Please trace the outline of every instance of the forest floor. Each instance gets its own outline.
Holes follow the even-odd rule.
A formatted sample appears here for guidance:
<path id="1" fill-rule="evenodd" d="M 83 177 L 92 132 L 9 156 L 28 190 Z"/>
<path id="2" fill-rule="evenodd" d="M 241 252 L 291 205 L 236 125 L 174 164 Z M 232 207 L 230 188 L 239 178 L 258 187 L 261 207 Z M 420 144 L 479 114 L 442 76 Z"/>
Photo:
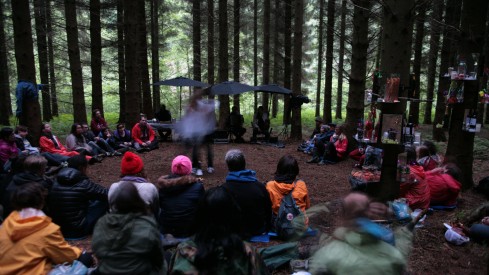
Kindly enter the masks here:
<path id="1" fill-rule="evenodd" d="M 312 227 L 317 229 L 324 234 L 331 234 L 338 224 L 339 218 L 338 203 L 350 190 L 348 177 L 355 162 L 349 159 L 334 165 L 319 166 L 315 164 L 305 164 L 310 157 L 296 150 L 299 142 L 291 142 L 285 141 L 285 148 L 279 148 L 271 146 L 247 143 L 241 144 L 214 144 L 214 163 L 215 173 L 211 174 L 206 173 L 207 164 L 203 156 L 204 179 L 206 188 L 217 186 L 223 182 L 227 172 L 224 156 L 227 151 L 232 148 L 238 148 L 243 151 L 246 158 L 248 168 L 256 171 L 258 179 L 264 182 L 272 179 L 279 158 L 286 154 L 291 154 L 299 161 L 300 171 L 299 177 L 305 181 L 308 187 L 312 206 L 326 205 L 330 211 L 322 213 L 311 218 L 310 222 Z M 415 236 L 407 270 L 409 274 L 484 274 L 488 273 L 489 253 L 487 247 L 474 243 L 469 243 L 463 246 L 457 246 L 447 243 L 444 237 L 445 229 L 442 223 L 453 221 L 475 208 L 487 200 L 472 189 L 464 192 L 456 210 L 452 211 L 435 211 L 426 218 L 424 227 L 415 229 Z M 141 154 L 149 180 L 154 183 L 158 177 L 169 173 L 172 159 L 179 154 L 184 153 L 183 149 L 178 143 L 162 142 L 158 150 Z M 102 163 L 90 166 L 89 175 L 94 181 L 108 187 L 114 182 L 119 181 L 121 157 L 106 158 Z M 473 178 L 475 183 L 489 175 L 489 163 L 485 154 L 474 160 L 473 169 L 474 173 Z M 302 243 L 300 250 L 303 257 L 309 256 L 313 249 L 316 249 L 319 236 L 306 238 Z M 424 136 L 430 136 L 430 126 L 421 126 L 421 130 Z M 75 243 L 91 250 L 89 246 L 90 239 Z M 479 136 L 485 139 L 489 138 L 489 129 L 483 129 Z M 289 268 L 285 267 L 273 273 L 278 274 L 290 274 Z M 248 134 L 244 136 L 249 141 Z M 438 147 L 445 147 L 442 143 Z"/>

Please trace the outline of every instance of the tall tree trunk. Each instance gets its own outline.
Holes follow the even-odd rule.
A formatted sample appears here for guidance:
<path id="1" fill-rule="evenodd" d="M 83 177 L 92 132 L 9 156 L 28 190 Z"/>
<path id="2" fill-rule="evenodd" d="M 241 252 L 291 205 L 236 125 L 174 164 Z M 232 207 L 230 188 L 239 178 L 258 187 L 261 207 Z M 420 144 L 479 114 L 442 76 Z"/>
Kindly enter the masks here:
<path id="1" fill-rule="evenodd" d="M 66 31 L 67 37 L 69 61 L 72 81 L 73 103 L 73 107 L 74 121 L 80 123 L 87 122 L 87 118 L 84 94 L 83 78 L 82 73 L 82 69 L 80 57 L 80 51 L 78 41 L 78 26 L 76 14 L 76 0 L 65 0 Z"/>
<path id="2" fill-rule="evenodd" d="M 486 17 L 485 39 L 484 46 L 483 54 L 484 58 L 484 63 L 479 68 L 478 76 L 481 80 L 480 88 L 481 87 L 486 87 L 486 92 L 489 87 L 489 73 L 484 73 L 484 69 L 489 68 L 489 8 Z M 484 104 L 486 105 L 485 120 L 485 124 L 489 124 L 489 104 Z M 481 122 L 482 124 L 482 119 Z"/>
<path id="3" fill-rule="evenodd" d="M 290 89 L 292 88 L 291 83 L 291 71 L 292 43 L 291 39 L 292 35 L 292 0 L 285 0 L 285 6 L 284 27 L 285 25 L 284 32 L 284 87 Z M 284 124 L 286 125 L 291 124 L 291 116 L 290 97 L 284 97 Z"/>
<path id="4" fill-rule="evenodd" d="M 46 21 L 45 10 L 46 12 L 45 0 L 34 0 L 34 10 L 36 27 L 36 31 L 38 52 L 38 56 L 40 75 L 40 80 L 43 85 L 41 90 L 42 98 L 42 116 L 44 121 L 49 121 L 52 119 L 51 110 L 51 103 L 49 85 L 49 80 L 48 57 L 47 52 L 46 29 Z"/>
<path id="5" fill-rule="evenodd" d="M 229 78 L 228 51 L 228 23 L 227 0 L 219 0 L 218 14 L 219 28 L 219 46 L 218 55 L 219 63 L 218 76 L 219 82 L 227 81 Z M 224 128 L 225 126 L 226 120 L 230 112 L 229 95 L 223 95 L 219 97 L 220 104 L 219 109 L 219 128 Z"/>
<path id="6" fill-rule="evenodd" d="M 253 85 L 256 86 L 258 85 L 258 5 L 257 0 L 254 0 L 253 9 L 254 13 L 253 20 L 253 76 L 254 78 Z M 257 108 L 258 102 L 257 93 L 255 90 L 254 95 L 254 100 L 253 104 L 254 104 L 253 109 L 256 110 Z"/>
<path id="7" fill-rule="evenodd" d="M 321 85 L 322 81 L 323 47 L 323 39 L 324 11 L 324 1 L 326 0 L 320 0 L 319 7 L 319 14 L 318 37 L 318 56 L 317 61 L 318 59 L 317 68 L 317 80 L 316 93 L 316 97 L 315 116 L 320 116 L 320 112 L 322 84 Z"/>
<path id="8" fill-rule="evenodd" d="M 333 54 L 334 36 L 335 14 L 335 0 L 329 0 L 327 9 L 327 24 L 326 51 L 325 86 L 324 95 L 323 110 L 324 122 L 332 122 L 332 91 L 333 69 Z"/>
<path id="9" fill-rule="evenodd" d="M 292 90 L 295 95 L 301 95 L 302 93 L 301 87 L 302 69 L 302 45 L 304 14 L 304 0 L 295 0 L 295 7 L 294 34 L 294 38 L 292 78 Z M 291 133 L 291 139 L 296 140 L 302 140 L 301 107 L 297 108 L 292 108 Z"/>
<path id="10" fill-rule="evenodd" d="M 472 187 L 474 183 L 472 178 L 474 139 L 476 133 L 465 131 L 461 131 L 461 126 L 464 122 L 466 114 L 466 109 L 476 110 L 477 106 L 479 89 L 478 85 L 478 81 L 464 81 L 464 96 L 463 103 L 454 104 L 450 118 L 449 137 L 446 155 L 455 158 L 463 173 L 462 188 L 465 190 Z M 484 32 L 480 32 L 480 26 L 484 26 L 487 8 L 489 3 L 483 0 L 474 0 L 470 1 L 464 0 L 461 21 L 461 33 L 459 47 L 459 56 L 466 58 L 469 68 L 473 67 L 474 60 L 470 64 L 471 53 L 482 53 L 484 41 Z"/>
<path id="11" fill-rule="evenodd" d="M 279 73 L 281 68 L 280 59 L 281 61 L 280 54 L 280 50 L 279 35 L 280 31 L 279 20 L 281 17 L 280 0 L 275 0 L 274 11 L 274 20 L 273 43 L 273 66 L 272 83 L 279 84 Z M 278 94 L 272 94 L 272 117 L 276 119 L 278 112 Z"/>
<path id="12" fill-rule="evenodd" d="M 241 5 L 240 0 L 234 0 L 234 11 L 233 42 L 234 46 L 233 47 L 233 80 L 239 82 L 240 80 L 240 37 L 239 39 L 240 33 L 240 15 Z M 233 96 L 233 106 L 236 106 L 240 111 L 240 98 L 239 94 Z"/>
<path id="13" fill-rule="evenodd" d="M 207 57 L 208 67 L 207 65 L 208 77 L 208 83 L 212 85 L 213 84 L 215 83 L 215 58 L 214 35 L 214 17 L 215 19 L 214 12 L 214 0 L 208 0 L 207 3 L 208 13 L 207 20 L 208 24 L 207 33 L 208 34 Z"/>
<path id="14" fill-rule="evenodd" d="M 339 49 L 338 53 L 339 57 L 338 66 L 338 76 L 337 99 L 336 112 L 335 119 L 342 119 L 343 91 L 343 80 L 344 70 L 343 68 L 344 64 L 345 42 L 346 19 L 347 7 L 346 9 L 347 0 L 342 0 L 341 12 L 341 16 L 339 44 Z"/>
<path id="15" fill-rule="evenodd" d="M 270 84 L 270 18 L 271 14 L 270 7 L 270 0 L 264 0 L 263 9 L 263 61 L 262 84 Z M 269 110 L 268 102 L 269 102 L 269 93 L 262 93 L 262 104 L 265 111 Z"/>
<path id="16" fill-rule="evenodd" d="M 54 64 L 54 58 L 53 35 L 52 27 L 51 8 L 51 1 L 47 0 L 46 5 L 46 27 L 47 35 L 48 51 L 49 73 L 50 94 L 51 102 L 51 109 L 52 116 L 59 116 L 58 107 L 56 81 L 55 71 Z"/>
<path id="17" fill-rule="evenodd" d="M 132 14 L 137 10 L 138 2 L 131 0 L 124 0 L 123 4 L 124 10 L 124 48 L 125 58 L 124 62 L 125 66 L 126 86 L 125 98 L 126 100 L 125 116 L 128 127 L 131 127 L 139 121 L 139 116 L 141 109 L 140 102 L 141 104 L 141 96 L 139 76 L 138 59 L 137 51 L 139 48 L 139 39 L 126 39 L 129 38 L 136 38 L 138 34 L 138 25 L 137 18 Z"/>
<path id="18" fill-rule="evenodd" d="M 17 73 L 19 81 L 24 80 L 32 83 L 36 86 L 36 76 L 31 25 L 30 13 L 28 0 L 12 0 L 11 2 L 14 37 L 15 56 L 17 67 Z M 34 95 L 23 94 L 22 106 L 17 106 L 17 108 L 22 107 L 22 112 L 19 117 L 19 123 L 28 127 L 32 136 L 32 145 L 37 146 L 39 141 L 41 126 L 41 118 L 40 107 L 38 99 L 38 93 Z"/>
<path id="19" fill-rule="evenodd" d="M 414 46 L 414 57 L 413 70 L 415 77 L 415 87 L 410 87 L 410 89 L 414 89 L 412 95 L 413 99 L 419 99 L 421 91 L 420 90 L 420 82 L 421 68 L 422 54 L 424 34 L 424 27 L 426 15 L 426 7 L 427 3 L 423 3 L 418 6 L 418 11 L 416 23 L 416 32 Z M 409 116 L 411 120 L 414 124 L 419 124 L 419 106 L 420 106 L 418 101 L 411 101 L 410 105 Z"/>
<path id="20" fill-rule="evenodd" d="M 430 49 L 428 55 L 428 61 L 427 86 L 427 101 L 425 107 L 425 113 L 423 123 L 426 124 L 432 124 L 432 108 L 433 104 L 432 102 L 434 95 L 435 81 L 437 78 L 436 72 L 437 66 L 437 61 L 439 53 L 440 46 L 441 20 L 443 12 L 444 5 L 444 1 L 440 0 L 434 0 L 432 3 L 432 13 L 430 23 Z M 443 71 L 442 69 L 440 73 Z"/>
<path id="21" fill-rule="evenodd" d="M 152 71 L 152 77 L 153 83 L 159 81 L 160 77 L 159 62 L 159 14 L 159 0 L 151 0 L 151 47 L 152 67 L 151 65 Z M 153 110 L 159 110 L 161 98 L 160 95 L 160 85 L 153 85 Z"/>
<path id="22" fill-rule="evenodd" d="M 152 109 L 152 105 L 151 92 L 149 78 L 148 54 L 147 51 L 148 47 L 147 42 L 146 17 L 145 10 L 145 1 L 138 1 L 138 13 L 138 39 L 140 40 L 138 44 L 139 63 L 140 83 L 140 90 L 142 93 L 142 109 L 145 114 L 150 118 L 154 118 L 154 110 Z"/>
<path id="23" fill-rule="evenodd" d="M 200 27 L 201 23 L 201 10 L 200 1 L 193 1 L 192 16 L 193 20 L 192 21 L 192 32 L 193 38 L 192 36 L 193 52 L 193 76 L 195 80 L 201 80 L 201 41 L 201 31 Z"/>
<path id="24" fill-rule="evenodd" d="M 118 60 L 118 65 L 119 87 L 119 100 L 120 104 L 119 113 L 119 122 L 126 122 L 127 105 L 126 104 L 126 84 L 125 61 L 125 43 L 124 34 L 125 30 L 124 21 L 124 0 L 117 0 L 117 48 L 118 52 L 117 56 Z"/>
<path id="25" fill-rule="evenodd" d="M 92 109 L 99 109 L 103 115 L 104 110 L 102 89 L 102 55 L 101 32 L 101 22 L 100 15 L 101 9 L 100 0 L 90 0 L 90 30 L 91 52 L 91 66 L 92 76 L 91 80 L 92 86 Z"/>
<path id="26" fill-rule="evenodd" d="M 7 54 L 5 35 L 4 16 L 4 3 L 0 1 L 0 125 L 10 125 L 9 117 L 12 113 L 11 103 L 10 88 L 10 82 L 8 69 Z"/>

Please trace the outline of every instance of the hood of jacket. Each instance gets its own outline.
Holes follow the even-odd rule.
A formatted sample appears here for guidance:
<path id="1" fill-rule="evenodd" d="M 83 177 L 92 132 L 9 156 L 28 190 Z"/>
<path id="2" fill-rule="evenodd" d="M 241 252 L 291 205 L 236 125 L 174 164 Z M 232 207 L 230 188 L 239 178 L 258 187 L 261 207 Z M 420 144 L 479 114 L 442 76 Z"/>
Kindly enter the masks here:
<path id="1" fill-rule="evenodd" d="M 192 175 L 179 176 L 173 175 L 164 175 L 166 176 L 161 176 L 157 181 L 157 187 L 160 188 L 165 189 L 175 187 L 180 187 L 187 186 L 199 181 L 199 179 Z"/>
<path id="2" fill-rule="evenodd" d="M 33 182 L 42 183 L 45 179 L 42 177 L 34 173 L 26 172 L 20 172 L 22 173 L 15 174 L 12 179 L 12 181 L 15 185 L 19 186 L 28 183 Z"/>
<path id="3" fill-rule="evenodd" d="M 294 183 L 284 183 L 276 181 L 272 181 L 269 183 L 274 183 L 273 186 L 275 190 L 281 194 L 285 195 L 289 193 L 294 187 Z"/>
<path id="4" fill-rule="evenodd" d="M 61 169 L 58 174 L 56 178 L 57 182 L 61 185 L 73 185 L 83 180 L 88 178 L 87 176 L 82 173 L 78 170 L 73 168 L 66 167 L 62 169 Z"/>
<path id="5" fill-rule="evenodd" d="M 10 215 L 4 222 L 2 225 L 4 227 L 7 234 L 12 241 L 16 242 L 48 226 L 51 222 L 51 218 L 47 216 L 33 216 L 28 218 L 22 219 L 18 211 L 13 211 Z"/>

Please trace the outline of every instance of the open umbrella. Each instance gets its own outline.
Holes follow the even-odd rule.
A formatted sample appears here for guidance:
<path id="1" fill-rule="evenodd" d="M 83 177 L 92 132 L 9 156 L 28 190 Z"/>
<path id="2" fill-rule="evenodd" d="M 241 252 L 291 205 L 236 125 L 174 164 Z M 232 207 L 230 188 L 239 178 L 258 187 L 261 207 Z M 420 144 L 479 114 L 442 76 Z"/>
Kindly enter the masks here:
<path id="1" fill-rule="evenodd" d="M 256 86 L 256 91 L 261 92 L 275 93 L 282 94 L 291 94 L 292 92 L 291 90 L 283 87 L 276 84 L 265 84 L 267 85 Z"/>
<path id="2" fill-rule="evenodd" d="M 179 76 L 179 77 L 164 80 L 153 83 L 153 85 L 158 85 L 175 86 L 180 87 L 180 92 L 179 96 L 180 104 L 180 110 L 179 108 L 180 113 L 180 117 L 181 117 L 182 107 L 182 88 L 183 86 L 190 87 L 205 87 L 210 86 L 206 83 L 204 83 L 199 81 L 184 77 Z"/>
<path id="3" fill-rule="evenodd" d="M 209 91 L 211 95 L 234 95 L 239 94 L 250 91 L 254 91 L 255 87 L 233 81 L 228 81 L 217 84 L 205 89 Z"/>

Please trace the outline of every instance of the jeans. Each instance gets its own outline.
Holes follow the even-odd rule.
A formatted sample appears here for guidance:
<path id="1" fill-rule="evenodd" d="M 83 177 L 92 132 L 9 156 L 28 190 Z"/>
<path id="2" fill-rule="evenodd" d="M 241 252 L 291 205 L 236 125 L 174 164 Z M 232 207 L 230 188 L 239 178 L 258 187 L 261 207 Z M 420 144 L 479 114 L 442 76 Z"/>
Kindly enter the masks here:
<path id="1" fill-rule="evenodd" d="M 87 233 L 90 234 L 92 233 L 95 225 L 99 218 L 100 218 L 105 215 L 108 211 L 109 207 L 109 205 L 107 201 L 95 200 L 91 200 L 89 203 L 86 220 L 85 228 Z"/>

